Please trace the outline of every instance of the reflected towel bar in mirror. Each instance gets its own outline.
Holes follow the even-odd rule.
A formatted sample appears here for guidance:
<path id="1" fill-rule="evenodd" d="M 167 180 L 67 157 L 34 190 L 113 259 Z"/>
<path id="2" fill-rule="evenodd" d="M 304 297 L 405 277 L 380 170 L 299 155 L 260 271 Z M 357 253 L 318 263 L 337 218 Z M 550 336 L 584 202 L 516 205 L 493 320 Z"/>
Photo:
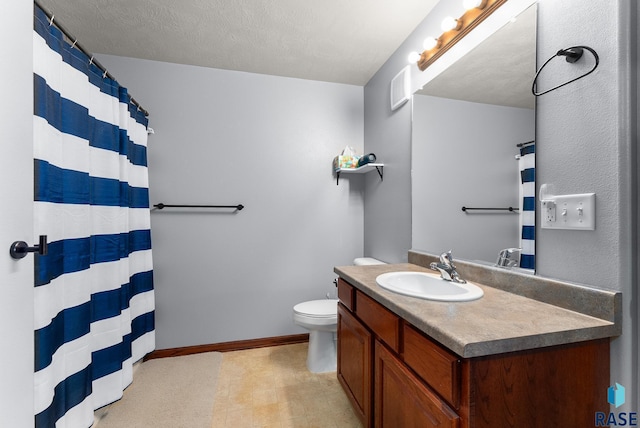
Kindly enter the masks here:
<path id="1" fill-rule="evenodd" d="M 496 207 L 472 207 L 467 207 L 463 206 L 461 211 L 465 212 L 473 210 L 496 211 L 508 211 L 512 212 L 519 211 L 519 208 L 509 207 L 504 208 Z"/>

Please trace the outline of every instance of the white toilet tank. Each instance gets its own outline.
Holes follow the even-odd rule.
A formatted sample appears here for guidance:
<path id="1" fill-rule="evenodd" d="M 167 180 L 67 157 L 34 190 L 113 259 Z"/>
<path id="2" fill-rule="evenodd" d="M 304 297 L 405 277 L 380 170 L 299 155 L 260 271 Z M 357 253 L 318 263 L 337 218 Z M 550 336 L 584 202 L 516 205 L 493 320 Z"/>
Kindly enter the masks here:
<path id="1" fill-rule="evenodd" d="M 357 266 L 378 265 L 386 264 L 386 263 L 374 258 L 368 257 L 361 257 L 363 258 L 358 258 L 354 259 L 353 264 Z"/>

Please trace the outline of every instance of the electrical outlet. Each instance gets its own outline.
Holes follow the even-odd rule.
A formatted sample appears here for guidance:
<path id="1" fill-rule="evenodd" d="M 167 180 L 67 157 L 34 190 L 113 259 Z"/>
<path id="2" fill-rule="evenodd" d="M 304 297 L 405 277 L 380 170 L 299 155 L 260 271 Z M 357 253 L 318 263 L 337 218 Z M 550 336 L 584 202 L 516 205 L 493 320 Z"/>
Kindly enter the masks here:
<path id="1" fill-rule="evenodd" d="M 555 201 L 551 200 L 542 200 L 542 212 L 543 224 L 548 223 L 552 223 L 556 221 L 556 205 Z"/>
<path id="2" fill-rule="evenodd" d="M 595 193 L 588 193 L 586 194 L 562 195 L 547 196 L 542 202 L 542 228 L 559 229 L 568 229 L 591 230 L 595 229 Z M 558 210 L 559 216 L 555 215 Z"/>

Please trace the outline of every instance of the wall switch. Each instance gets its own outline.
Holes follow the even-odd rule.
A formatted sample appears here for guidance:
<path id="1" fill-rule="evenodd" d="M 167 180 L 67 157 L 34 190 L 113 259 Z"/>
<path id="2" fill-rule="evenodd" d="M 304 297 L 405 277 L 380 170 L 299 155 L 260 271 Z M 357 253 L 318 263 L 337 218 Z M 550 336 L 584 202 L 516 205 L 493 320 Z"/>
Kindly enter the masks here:
<path id="1" fill-rule="evenodd" d="M 548 195 L 541 201 L 542 215 L 541 214 L 542 223 L 541 227 L 549 229 L 564 229 L 595 230 L 595 193 L 588 193 L 586 194 L 562 195 Z M 556 216 L 556 211 L 560 214 Z"/>

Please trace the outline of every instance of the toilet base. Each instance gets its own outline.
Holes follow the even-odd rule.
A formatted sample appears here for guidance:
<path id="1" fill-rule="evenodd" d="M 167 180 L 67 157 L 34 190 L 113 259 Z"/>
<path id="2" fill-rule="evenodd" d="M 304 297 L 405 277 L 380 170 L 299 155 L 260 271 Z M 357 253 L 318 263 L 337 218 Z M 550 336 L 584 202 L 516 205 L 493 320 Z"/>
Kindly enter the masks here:
<path id="1" fill-rule="evenodd" d="M 337 357 L 335 336 L 335 332 L 327 331 L 311 330 L 309 336 L 309 345 L 307 359 L 307 367 L 311 372 L 320 373 L 336 371 L 337 365 Z"/>

